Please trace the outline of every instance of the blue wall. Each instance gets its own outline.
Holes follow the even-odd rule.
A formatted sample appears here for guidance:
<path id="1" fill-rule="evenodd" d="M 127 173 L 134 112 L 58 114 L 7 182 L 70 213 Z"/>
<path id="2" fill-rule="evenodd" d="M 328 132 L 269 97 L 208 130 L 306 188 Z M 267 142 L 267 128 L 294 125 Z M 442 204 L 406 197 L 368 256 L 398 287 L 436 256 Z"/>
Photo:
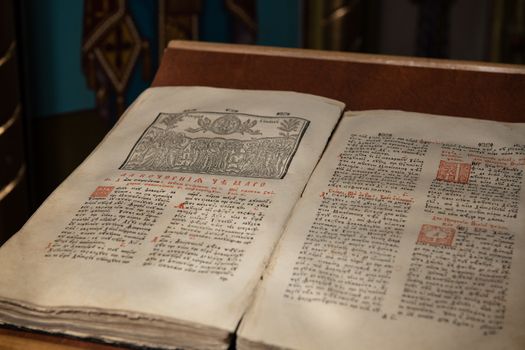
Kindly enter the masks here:
<path id="1" fill-rule="evenodd" d="M 25 0 L 24 5 L 25 20 L 24 27 L 24 40 L 28 77 L 27 91 L 32 114 L 37 117 L 43 117 L 80 110 L 95 108 L 95 93 L 87 88 L 86 80 L 81 67 L 81 57 L 83 0 Z M 258 0 L 257 11 L 259 25 L 258 44 L 267 45 L 296 47 L 301 46 L 301 0 Z M 204 0 L 200 29 L 201 39 L 205 41 L 226 42 L 231 41 L 230 15 L 224 7 L 224 0 Z M 157 67 L 157 1 L 149 0 L 128 0 L 128 9 L 132 14 L 141 36 L 150 42 L 152 55 L 153 73 Z M 132 75 L 125 102 L 129 103 L 150 84 L 142 80 L 142 58 Z"/>
<path id="2" fill-rule="evenodd" d="M 266 45 L 292 47 L 300 47 L 302 43 L 301 33 L 302 29 L 301 17 L 302 13 L 301 0 L 257 0 L 257 9 L 258 33 L 257 44 L 262 45 Z M 231 26 L 230 24 L 231 16 L 225 8 L 223 0 L 205 0 L 203 3 L 203 11 L 201 16 L 200 29 L 200 37 L 202 41 L 221 42 L 230 42 L 232 39 Z"/>
<path id="3" fill-rule="evenodd" d="M 95 105 L 95 92 L 87 88 L 86 79 L 81 66 L 82 25 L 83 15 L 83 1 L 79 0 L 27 0 L 25 11 L 26 16 L 25 29 L 26 47 L 28 67 L 28 83 L 30 106 L 33 115 L 37 117 L 44 117 L 78 110 L 93 109 Z M 151 49 L 152 74 L 156 71 L 158 61 L 157 38 L 157 1 L 128 0 L 128 9 L 132 14 L 136 25 L 141 37 L 149 41 Z M 130 79 L 126 95 L 126 103 L 130 103 L 145 89 L 149 86 L 150 82 L 142 80 L 143 61 L 141 57 Z"/>
<path id="4" fill-rule="evenodd" d="M 202 11 L 200 18 L 200 25 L 199 29 L 200 39 L 204 41 L 217 42 L 229 42 L 231 39 L 231 31 L 229 21 L 229 15 L 224 5 L 224 0 L 204 0 Z"/>
<path id="5" fill-rule="evenodd" d="M 88 89 L 81 68 L 81 49 L 83 1 L 77 0 L 48 0 L 44 1 L 26 0 L 25 48 L 28 55 L 25 59 L 28 63 L 28 91 L 33 114 L 40 117 L 78 110 L 94 108 L 95 98 L 94 92 Z"/>
<path id="6" fill-rule="evenodd" d="M 156 71 L 158 67 L 158 6 L 157 1 L 147 0 L 128 0 L 128 10 L 131 14 L 140 36 L 144 40 L 148 41 L 150 46 L 151 64 L 150 70 L 151 74 L 148 81 L 144 81 L 142 72 L 144 62 L 142 57 L 139 57 L 138 61 L 130 78 L 125 98 L 127 105 L 131 104 L 138 96 L 143 91 L 149 87 Z"/>
<path id="7" fill-rule="evenodd" d="M 302 13 L 301 0 L 259 0 L 257 3 L 257 11 L 259 27 L 259 34 L 257 44 L 264 45 L 291 47 L 300 47 L 302 43 L 301 33 L 302 31 L 302 24 L 301 19 Z"/>

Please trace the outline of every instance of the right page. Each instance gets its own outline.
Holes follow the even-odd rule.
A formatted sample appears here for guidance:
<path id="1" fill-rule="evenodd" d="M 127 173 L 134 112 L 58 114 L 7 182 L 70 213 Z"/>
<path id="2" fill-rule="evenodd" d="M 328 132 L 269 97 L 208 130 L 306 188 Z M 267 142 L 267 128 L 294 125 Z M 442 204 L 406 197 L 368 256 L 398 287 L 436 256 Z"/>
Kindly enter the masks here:
<path id="1" fill-rule="evenodd" d="M 255 301 L 243 320 L 238 333 L 238 348 L 273 346 L 298 349 L 525 349 L 525 193 L 523 189 L 525 164 L 525 124 L 513 124 L 394 111 L 367 111 L 345 114 L 297 206 L 267 270 Z"/>

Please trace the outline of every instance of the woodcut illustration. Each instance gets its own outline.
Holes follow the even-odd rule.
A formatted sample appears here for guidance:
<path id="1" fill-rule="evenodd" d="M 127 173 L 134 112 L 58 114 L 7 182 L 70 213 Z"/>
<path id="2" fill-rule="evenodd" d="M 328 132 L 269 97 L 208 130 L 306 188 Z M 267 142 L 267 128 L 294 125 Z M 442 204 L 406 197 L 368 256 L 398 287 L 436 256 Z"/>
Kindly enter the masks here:
<path id="1" fill-rule="evenodd" d="M 120 169 L 150 171 L 163 171 L 280 179 L 285 176 L 290 163 L 309 122 L 305 119 L 290 116 L 286 113 L 282 113 L 277 117 L 258 116 L 232 112 L 209 112 L 188 111 L 181 113 L 161 113 L 138 140 Z"/>

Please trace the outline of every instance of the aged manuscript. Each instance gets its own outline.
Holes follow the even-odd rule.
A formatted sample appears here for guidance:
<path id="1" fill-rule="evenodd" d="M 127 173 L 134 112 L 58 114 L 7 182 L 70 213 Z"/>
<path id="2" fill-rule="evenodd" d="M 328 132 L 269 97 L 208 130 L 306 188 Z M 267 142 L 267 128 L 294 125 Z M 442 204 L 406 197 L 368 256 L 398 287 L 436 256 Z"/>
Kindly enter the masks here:
<path id="1" fill-rule="evenodd" d="M 290 92 L 248 91 L 195 87 L 167 87 L 148 89 L 132 105 L 98 148 L 46 201 L 21 230 L 0 249 L 0 322 L 20 327 L 132 345 L 166 348 L 225 349 L 235 344 L 239 349 L 451 349 L 456 350 L 499 349 L 520 350 L 525 348 L 525 189 L 525 124 L 512 124 L 393 111 L 350 112 L 341 117 L 344 104 L 321 97 Z"/>

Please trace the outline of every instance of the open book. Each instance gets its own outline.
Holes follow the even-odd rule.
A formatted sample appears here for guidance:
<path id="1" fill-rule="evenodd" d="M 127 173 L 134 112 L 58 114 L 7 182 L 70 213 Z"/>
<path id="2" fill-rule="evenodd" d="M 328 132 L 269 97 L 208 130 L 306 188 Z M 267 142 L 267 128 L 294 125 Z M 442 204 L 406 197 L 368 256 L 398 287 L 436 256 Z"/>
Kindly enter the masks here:
<path id="1" fill-rule="evenodd" d="M 171 348 L 225 349 L 235 342 L 238 349 L 271 348 L 312 349 L 338 348 L 373 349 L 522 349 L 525 345 L 525 218 L 524 212 L 525 124 L 511 124 L 392 111 L 351 112 L 341 116 L 344 104 L 321 97 L 290 92 L 246 91 L 195 87 L 167 87 L 147 89 L 132 105 L 98 148 L 47 200 L 22 229 L 0 249 L 0 322 L 20 327 L 132 345 Z"/>

